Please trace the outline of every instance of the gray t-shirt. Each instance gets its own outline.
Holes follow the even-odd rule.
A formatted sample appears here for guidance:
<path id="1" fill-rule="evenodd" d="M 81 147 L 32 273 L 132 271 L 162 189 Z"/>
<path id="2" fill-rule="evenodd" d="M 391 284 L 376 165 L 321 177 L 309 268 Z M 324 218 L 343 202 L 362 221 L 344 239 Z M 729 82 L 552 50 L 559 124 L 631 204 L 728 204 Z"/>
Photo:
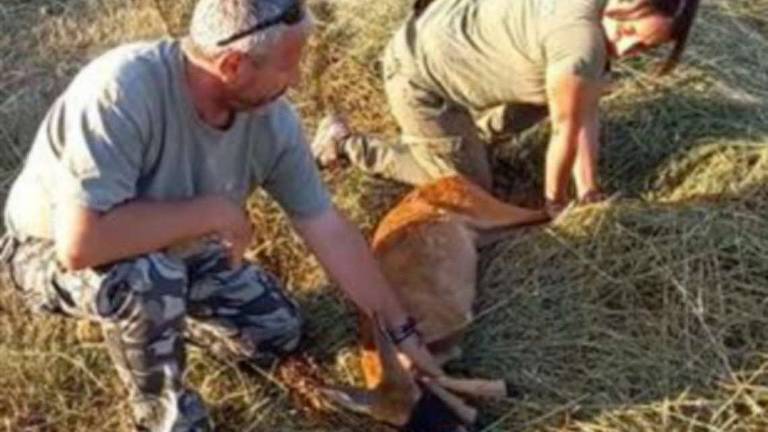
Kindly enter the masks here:
<path id="1" fill-rule="evenodd" d="M 86 66 L 54 103 L 41 125 L 22 171 L 13 186 L 6 204 L 5 220 L 8 231 L 41 238 L 53 238 L 52 214 L 59 203 L 73 201 L 93 210 L 106 211 L 130 199 L 179 200 L 207 194 L 222 194 L 243 205 L 255 187 L 262 186 L 291 217 L 310 217 L 330 207 L 330 199 L 311 157 L 297 115 L 286 100 L 279 100 L 257 112 L 237 113 L 229 129 L 218 130 L 202 122 L 195 111 L 184 78 L 183 57 L 178 40 L 126 45 L 109 51 Z"/>
<path id="2" fill-rule="evenodd" d="M 419 84 L 473 111 L 479 112 L 501 105 L 517 103 L 539 105 L 546 105 L 546 73 L 549 68 L 556 68 L 592 80 L 604 80 L 607 58 L 606 43 L 600 21 L 606 0 L 434 0 L 417 20 L 409 20 L 395 35 L 388 48 L 388 56 L 396 59 Z"/>

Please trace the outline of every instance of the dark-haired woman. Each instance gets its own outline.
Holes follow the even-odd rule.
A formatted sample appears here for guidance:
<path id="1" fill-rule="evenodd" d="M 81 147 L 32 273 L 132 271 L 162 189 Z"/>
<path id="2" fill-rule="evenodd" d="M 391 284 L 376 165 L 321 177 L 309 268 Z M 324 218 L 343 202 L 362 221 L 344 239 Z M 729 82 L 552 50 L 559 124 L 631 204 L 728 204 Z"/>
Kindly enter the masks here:
<path id="1" fill-rule="evenodd" d="M 550 115 L 552 132 L 546 156 L 544 195 L 553 210 L 566 204 L 569 179 L 573 177 L 578 200 L 590 201 L 601 195 L 597 174 L 599 124 L 598 104 L 606 83 L 606 73 L 611 60 L 630 56 L 667 44 L 673 44 L 669 57 L 659 68 L 659 73 L 667 73 L 678 63 L 699 5 L 699 0 L 496 0 L 421 0 L 417 4 L 429 3 L 421 10 L 415 10 L 390 42 L 383 57 L 385 87 L 390 107 L 403 133 L 399 142 L 389 143 L 375 138 L 351 134 L 340 118 L 329 116 L 323 120 L 313 143 L 313 151 L 321 166 L 344 156 L 364 170 L 413 184 L 420 184 L 438 177 L 458 173 L 468 176 L 489 190 L 492 180 L 486 145 L 509 137 Z"/>

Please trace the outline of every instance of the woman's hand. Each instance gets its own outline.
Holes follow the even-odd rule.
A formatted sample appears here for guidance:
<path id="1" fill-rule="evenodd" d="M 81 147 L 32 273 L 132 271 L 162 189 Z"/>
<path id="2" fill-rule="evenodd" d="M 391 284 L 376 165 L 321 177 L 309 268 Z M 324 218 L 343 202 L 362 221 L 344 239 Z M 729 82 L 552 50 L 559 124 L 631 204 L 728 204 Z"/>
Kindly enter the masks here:
<path id="1" fill-rule="evenodd" d="M 547 199 L 545 203 L 544 209 L 547 214 L 551 220 L 555 220 L 568 206 L 569 203 L 566 201 L 558 201 Z"/>
<path id="2" fill-rule="evenodd" d="M 581 205 L 598 203 L 604 201 L 608 198 L 605 193 L 598 189 L 591 189 L 586 192 L 579 197 L 578 202 Z"/>

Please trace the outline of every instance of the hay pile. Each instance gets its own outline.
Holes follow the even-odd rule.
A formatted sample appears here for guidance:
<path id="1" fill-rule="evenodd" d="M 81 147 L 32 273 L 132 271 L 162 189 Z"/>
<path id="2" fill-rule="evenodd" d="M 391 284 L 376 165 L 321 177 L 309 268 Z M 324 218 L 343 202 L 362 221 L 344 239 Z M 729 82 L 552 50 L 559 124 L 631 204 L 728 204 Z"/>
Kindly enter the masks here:
<path id="1" fill-rule="evenodd" d="M 671 430 L 766 430 L 768 401 L 768 303 L 768 267 L 764 264 L 768 245 L 768 76 L 763 66 L 768 60 L 767 3 L 749 1 L 707 2 L 702 12 L 687 65 L 672 77 L 660 81 L 643 74 L 644 60 L 620 67 L 624 82 L 604 105 L 604 148 L 601 168 L 607 190 L 620 192 L 623 197 L 608 203 L 575 210 L 547 229 L 495 246 L 486 252 L 481 283 L 480 316 L 469 339 L 465 365 L 492 377 L 503 370 L 529 394 L 523 402 L 494 405 L 488 430 L 666 431 Z M 541 134 L 533 134 L 526 147 L 509 150 L 507 154 L 521 168 L 520 157 L 540 157 Z M 538 178 L 538 171 L 528 170 L 526 174 Z"/>
<path id="2" fill-rule="evenodd" d="M 480 317 L 469 340 L 467 365 L 491 377 L 507 369 L 530 397 L 523 403 L 496 406 L 511 419 L 499 423 L 502 431 L 562 407 L 557 421 L 574 430 L 602 430 L 600 426 L 628 431 L 628 425 L 654 425 L 654 430 L 668 430 L 699 423 L 728 430 L 735 425 L 759 425 L 768 401 L 768 376 L 764 371 L 768 350 L 767 299 L 768 288 L 766 203 L 763 196 L 755 200 L 736 201 L 725 206 L 670 204 L 664 205 L 625 201 L 576 210 L 549 229 L 495 247 L 482 275 Z"/>
<path id="3" fill-rule="evenodd" d="M 612 202 L 575 210 L 548 228 L 497 244 L 484 251 L 478 315 L 465 344 L 466 358 L 452 367 L 476 376 L 511 378 L 526 393 L 524 400 L 483 404 L 484 431 L 766 430 L 768 346 L 766 235 L 768 156 L 768 0 L 707 0 L 685 66 L 670 78 L 658 79 L 646 75 L 648 59 L 639 59 L 616 68 L 622 79 L 605 104 L 601 173 L 605 188 L 622 196 Z M 312 397 L 306 384 L 314 380 L 349 382 L 359 380 L 355 358 L 353 324 L 343 303 L 270 199 L 256 194 L 249 206 L 257 230 L 250 256 L 284 279 L 307 312 L 310 344 L 305 363 L 291 363 L 283 370 L 243 371 L 193 351 L 189 366 L 189 381 L 202 392 L 222 430 L 372 430 L 369 420 L 343 413 L 308 416 L 295 401 Z M 141 0 L 10 0 L 0 3 L 0 28 L 32 28 L 31 33 L 13 31 L 0 33 L 0 177 L 5 188 L 15 173 L 38 122 L 53 97 L 88 58 L 121 41 L 181 32 L 193 1 Z M 0 424 L 11 430 L 127 430 L 127 406 L 103 348 L 76 342 L 73 322 L 56 319 L 29 320 L 14 298 L 0 289 Z M 360 130 L 389 134 L 396 132 L 384 101 L 377 68 L 377 55 L 407 10 L 409 1 L 309 0 L 319 23 L 307 54 L 304 84 L 291 94 L 311 131 L 326 110 L 341 111 Z M 348 169 L 325 173 L 339 205 L 368 233 L 382 214 L 407 189 Z M 498 172 L 511 194 L 540 189 L 546 124 L 498 150 Z"/>

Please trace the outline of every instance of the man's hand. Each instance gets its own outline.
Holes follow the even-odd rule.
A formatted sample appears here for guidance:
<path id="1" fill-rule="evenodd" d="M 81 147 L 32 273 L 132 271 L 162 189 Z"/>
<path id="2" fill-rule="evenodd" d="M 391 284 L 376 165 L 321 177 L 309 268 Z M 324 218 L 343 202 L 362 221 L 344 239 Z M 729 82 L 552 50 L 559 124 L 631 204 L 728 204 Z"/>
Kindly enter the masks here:
<path id="1" fill-rule="evenodd" d="M 194 239 L 210 235 L 217 236 L 229 246 L 234 264 L 240 261 L 251 237 L 250 224 L 244 210 L 238 205 L 223 197 L 207 196 L 183 200 L 169 201 L 133 200 L 122 204 L 106 212 L 95 211 L 76 203 L 58 206 L 55 215 L 55 242 L 58 261 L 68 269 L 75 270 L 102 265 L 126 258 L 157 251 Z"/>
<path id="2" fill-rule="evenodd" d="M 227 249 L 232 268 L 237 268 L 242 264 L 244 253 L 251 241 L 253 230 L 247 213 L 244 209 L 227 198 L 222 196 L 213 195 L 202 198 L 209 217 L 212 222 L 212 230 L 215 236 L 217 236 L 222 245 Z"/>

